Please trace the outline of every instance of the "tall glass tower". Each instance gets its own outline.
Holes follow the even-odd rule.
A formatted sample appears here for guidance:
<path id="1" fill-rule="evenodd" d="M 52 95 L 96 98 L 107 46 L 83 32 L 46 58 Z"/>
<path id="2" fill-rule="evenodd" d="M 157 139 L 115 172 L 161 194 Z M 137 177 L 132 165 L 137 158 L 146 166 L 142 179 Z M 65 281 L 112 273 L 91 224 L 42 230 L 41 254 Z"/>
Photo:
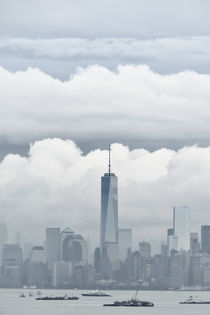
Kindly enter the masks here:
<path id="1" fill-rule="evenodd" d="M 101 236 L 100 245 L 102 261 L 105 262 L 105 265 L 110 264 L 111 270 L 113 271 L 117 269 L 119 264 L 119 257 L 118 234 L 118 180 L 117 176 L 113 173 L 111 173 L 111 151 L 109 145 L 109 162 L 108 173 L 105 173 L 101 178 Z"/>
<path id="2" fill-rule="evenodd" d="M 182 250 L 181 249 L 185 250 L 189 250 L 190 248 L 190 208 L 188 207 L 183 207 L 185 206 L 181 207 L 174 207 L 173 210 L 173 222 L 174 236 L 178 238 L 178 250 Z"/>

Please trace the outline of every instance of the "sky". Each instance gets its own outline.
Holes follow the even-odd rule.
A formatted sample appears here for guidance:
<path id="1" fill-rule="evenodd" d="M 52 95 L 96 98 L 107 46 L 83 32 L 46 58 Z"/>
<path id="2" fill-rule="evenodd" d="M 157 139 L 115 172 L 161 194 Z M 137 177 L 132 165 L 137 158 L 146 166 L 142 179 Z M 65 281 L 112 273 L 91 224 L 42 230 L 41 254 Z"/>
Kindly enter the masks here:
<path id="1" fill-rule="evenodd" d="M 0 205 L 2 220 L 8 221 L 11 228 L 15 210 L 19 218 L 28 218 L 35 226 L 31 238 L 48 223 L 55 225 L 58 211 L 62 214 L 61 224 L 66 222 L 66 218 L 74 216 L 74 223 L 69 218 L 69 225 L 87 235 L 98 229 L 99 194 L 100 178 L 104 171 L 107 145 L 113 142 L 113 162 L 120 181 L 120 211 L 123 226 L 127 221 L 135 230 L 135 240 L 142 238 L 161 241 L 164 237 L 165 229 L 170 224 L 172 207 L 175 203 L 192 206 L 192 217 L 200 224 L 208 221 L 208 177 L 203 168 L 208 168 L 208 158 L 210 142 L 210 53 L 209 15 L 210 5 L 209 0 L 179 0 L 175 1 L 161 0 L 100 0 L 44 0 L 0 0 L 0 167 L 2 174 L 0 181 Z M 86 230 L 80 221 L 85 208 L 91 214 L 90 231 Z M 118 161 L 119 155 L 125 154 L 125 164 Z M 125 215 L 131 207 L 133 212 L 132 219 Z M 75 172 L 72 168 L 78 170 L 79 178 L 74 180 Z M 136 196 L 132 196 L 131 190 L 140 191 Z M 89 194 L 95 194 L 94 202 L 89 199 Z M 91 185 L 86 187 L 90 173 Z M 74 195 L 71 199 L 66 190 Z M 137 215 L 140 222 L 135 225 Z M 57 150 L 64 150 L 57 156 Z M 33 231 L 31 222 L 28 229 Z M 205 192 L 201 188 L 205 182 Z M 80 159 L 84 164 L 78 166 Z"/>

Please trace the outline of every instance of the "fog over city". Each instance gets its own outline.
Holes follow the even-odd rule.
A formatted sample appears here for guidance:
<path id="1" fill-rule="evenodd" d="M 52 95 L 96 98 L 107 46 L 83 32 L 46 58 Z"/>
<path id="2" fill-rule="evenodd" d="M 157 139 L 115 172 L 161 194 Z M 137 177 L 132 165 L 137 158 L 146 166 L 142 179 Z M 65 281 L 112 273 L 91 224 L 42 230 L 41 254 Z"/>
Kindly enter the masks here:
<path id="1" fill-rule="evenodd" d="M 166 0 L 100 1 L 82 1 L 52 0 L 48 1 L 0 0 L 0 196 L 0 221 L 6 222 L 11 233 L 21 229 L 23 240 L 43 242 L 45 227 L 67 226 L 91 239 L 92 248 L 99 245 L 100 205 L 100 178 L 108 168 L 108 144 L 112 143 L 112 167 L 119 179 L 119 226 L 133 228 L 134 246 L 141 240 L 151 241 L 154 248 L 158 250 L 160 242 L 166 238 L 166 229 L 172 225 L 172 206 L 185 204 L 191 208 L 192 231 L 200 232 L 200 225 L 209 221 L 210 162 L 210 91 L 210 54 L 209 18 L 210 2 L 203 0 L 170 1 Z"/>

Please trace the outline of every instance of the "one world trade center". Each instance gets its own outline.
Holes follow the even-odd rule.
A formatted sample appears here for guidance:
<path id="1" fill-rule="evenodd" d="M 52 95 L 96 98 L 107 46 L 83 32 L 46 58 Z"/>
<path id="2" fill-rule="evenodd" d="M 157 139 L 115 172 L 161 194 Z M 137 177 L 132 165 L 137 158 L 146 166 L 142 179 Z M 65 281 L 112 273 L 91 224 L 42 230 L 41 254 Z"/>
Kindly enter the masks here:
<path id="1" fill-rule="evenodd" d="M 101 251 L 102 265 L 102 269 L 106 269 L 108 268 L 111 272 L 115 270 L 119 267 L 119 257 L 118 234 L 118 180 L 117 176 L 113 173 L 111 173 L 111 151 L 109 145 L 109 162 L 108 173 L 105 173 L 101 178 L 101 240 L 100 245 Z"/>

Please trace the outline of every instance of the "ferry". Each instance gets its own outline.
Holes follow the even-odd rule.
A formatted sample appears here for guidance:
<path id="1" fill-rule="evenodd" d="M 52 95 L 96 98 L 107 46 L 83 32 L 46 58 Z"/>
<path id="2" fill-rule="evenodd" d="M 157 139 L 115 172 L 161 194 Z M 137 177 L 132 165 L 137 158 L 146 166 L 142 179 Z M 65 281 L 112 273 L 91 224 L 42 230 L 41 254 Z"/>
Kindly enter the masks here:
<path id="1" fill-rule="evenodd" d="M 210 304 L 210 301 L 205 301 L 200 298 L 196 296 L 195 297 L 191 296 L 188 298 L 188 299 L 182 302 L 179 302 L 179 304 Z"/>
<path id="2" fill-rule="evenodd" d="M 103 292 L 99 290 L 95 290 L 93 291 L 88 291 L 84 293 L 80 294 L 83 296 L 96 297 L 107 297 L 111 296 L 111 295 L 105 292 Z"/>

